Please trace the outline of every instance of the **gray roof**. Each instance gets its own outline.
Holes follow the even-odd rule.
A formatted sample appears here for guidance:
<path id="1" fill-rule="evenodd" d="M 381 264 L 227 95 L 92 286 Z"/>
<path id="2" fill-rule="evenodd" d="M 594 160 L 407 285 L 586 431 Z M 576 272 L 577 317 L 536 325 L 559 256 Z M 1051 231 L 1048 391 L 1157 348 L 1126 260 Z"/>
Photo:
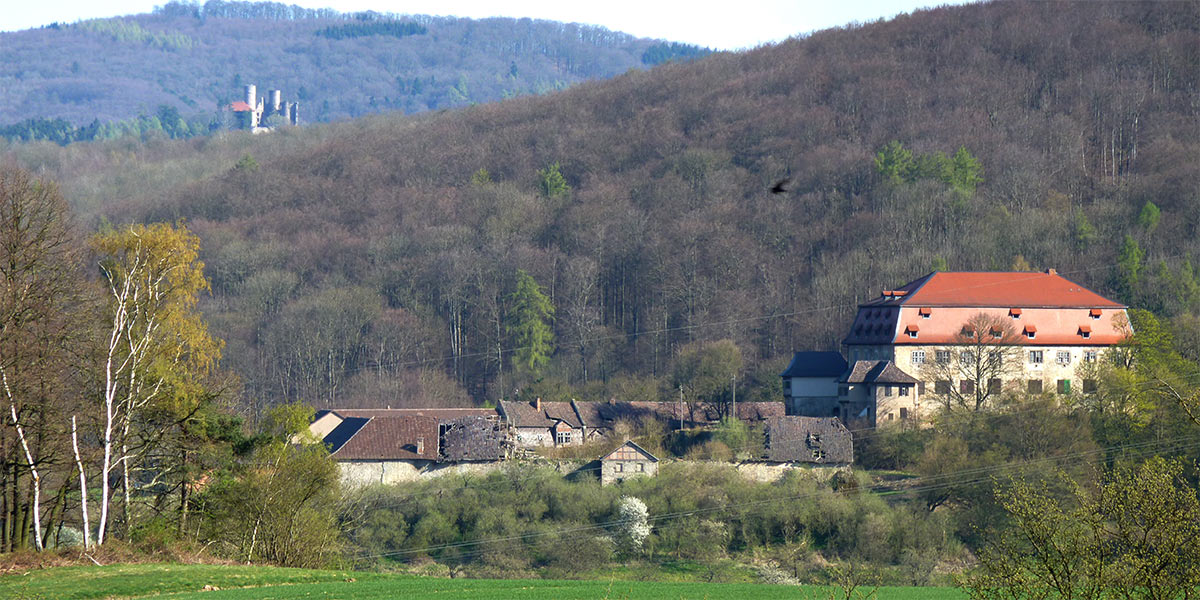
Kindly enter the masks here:
<path id="1" fill-rule="evenodd" d="M 864 361 L 857 361 L 845 378 L 845 383 L 882 383 L 905 384 L 917 384 L 918 380 L 901 370 L 890 361 Z"/>
<path id="2" fill-rule="evenodd" d="M 853 444 L 851 432 L 835 417 L 782 416 L 769 419 L 766 424 L 767 444 L 767 460 L 773 462 L 807 462 L 823 464 L 849 464 L 853 462 Z"/>
<path id="3" fill-rule="evenodd" d="M 847 371 L 848 363 L 840 352 L 830 351 L 807 351 L 803 352 L 795 352 L 787 369 L 782 373 L 780 377 L 838 377 Z"/>
<path id="4" fill-rule="evenodd" d="M 499 409 L 512 426 L 524 428 L 550 428 L 560 421 L 565 422 L 573 428 L 583 427 L 583 423 L 571 402 L 557 402 L 537 401 L 533 402 L 519 401 L 501 401 Z"/>

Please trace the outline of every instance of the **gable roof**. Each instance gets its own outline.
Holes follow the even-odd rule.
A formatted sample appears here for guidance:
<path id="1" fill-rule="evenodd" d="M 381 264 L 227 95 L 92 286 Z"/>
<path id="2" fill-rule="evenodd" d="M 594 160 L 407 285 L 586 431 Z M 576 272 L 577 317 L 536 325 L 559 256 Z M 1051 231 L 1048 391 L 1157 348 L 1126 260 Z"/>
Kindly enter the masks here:
<path id="1" fill-rule="evenodd" d="M 847 370 L 848 364 L 840 352 L 832 351 L 807 351 L 803 352 L 795 352 L 787 369 L 782 373 L 780 377 L 838 377 Z"/>
<path id="2" fill-rule="evenodd" d="M 230 105 L 231 109 L 235 112 L 248 112 L 256 110 L 247 103 L 243 101 L 235 101 Z"/>
<path id="3" fill-rule="evenodd" d="M 658 463 L 659 459 L 635 443 L 631 440 L 628 440 L 601 458 L 600 461 L 611 460 L 639 460 L 617 455 L 625 455 L 629 454 L 627 450 L 632 449 L 645 460 Z"/>
<path id="4" fill-rule="evenodd" d="M 550 427 L 561 421 L 574 428 L 582 427 L 583 425 L 571 402 L 552 402 L 540 401 L 540 410 L 536 402 L 516 401 L 501 401 L 499 409 L 513 427 Z"/>
<path id="5" fill-rule="evenodd" d="M 917 384 L 918 380 L 903 371 L 890 361 L 872 360 L 861 360 L 855 362 L 854 366 L 847 374 L 844 381 L 849 383 Z"/>
<path id="6" fill-rule="evenodd" d="M 825 464 L 848 464 L 853 462 L 853 440 L 851 434 L 837 417 L 825 417 L 783 416 L 770 419 L 766 422 L 767 444 L 766 460 L 773 462 L 809 462 Z"/>
<path id="7" fill-rule="evenodd" d="M 339 460 L 410 460 L 415 459 L 438 460 L 438 419 L 433 417 L 410 415 L 406 416 L 382 416 L 369 418 L 343 443 L 330 453 L 332 457 Z M 352 417 L 342 424 L 360 420 Z M 329 435 L 336 434 L 341 425 Z"/>
<path id="8" fill-rule="evenodd" d="M 859 306 L 906 306 L 1009 307 L 1050 307 L 1125 308 L 1125 307 L 1059 275 L 1052 269 L 1046 272 L 934 272 L 894 290 L 886 290 L 880 297 Z"/>

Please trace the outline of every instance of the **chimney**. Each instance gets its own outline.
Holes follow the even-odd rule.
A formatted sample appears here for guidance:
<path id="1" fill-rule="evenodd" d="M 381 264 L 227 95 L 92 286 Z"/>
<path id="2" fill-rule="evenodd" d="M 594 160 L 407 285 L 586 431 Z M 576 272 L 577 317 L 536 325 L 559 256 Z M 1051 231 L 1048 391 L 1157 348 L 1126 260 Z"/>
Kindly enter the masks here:
<path id="1" fill-rule="evenodd" d="M 534 404 L 535 410 L 539 411 L 539 413 L 542 409 L 542 402 L 540 397 L 537 397 Z"/>
<path id="2" fill-rule="evenodd" d="M 424 453 L 424 438 L 418 436 L 416 444 L 416 452 L 419 456 Z"/>
<path id="3" fill-rule="evenodd" d="M 1057 273 L 1056 269 L 1052 268 L 1048 268 L 1046 271 L 1047 274 L 1052 275 L 1057 275 Z"/>

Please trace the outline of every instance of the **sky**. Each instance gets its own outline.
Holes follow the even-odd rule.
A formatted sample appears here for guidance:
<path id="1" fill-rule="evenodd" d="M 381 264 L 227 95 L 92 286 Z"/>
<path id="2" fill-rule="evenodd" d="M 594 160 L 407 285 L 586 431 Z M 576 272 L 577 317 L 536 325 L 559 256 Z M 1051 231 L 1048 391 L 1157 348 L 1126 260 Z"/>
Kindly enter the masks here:
<path id="1" fill-rule="evenodd" d="M 788 37 L 855 22 L 868 22 L 923 8 L 964 0 L 745 0 L 731 3 L 682 2 L 661 0 L 603 0 L 587 2 L 564 0 L 340 0 L 283 0 L 287 3 L 310 8 L 331 8 L 344 12 L 370 10 L 408 14 L 423 14 L 481 18 L 493 16 L 524 17 L 597 25 L 641 37 L 658 38 L 726 50 L 744 49 L 782 40 Z M 12 31 L 37 27 L 54 22 L 70 23 L 79 20 L 150 12 L 157 5 L 165 4 L 166 0 L 4 0 L 6 5 L 0 13 L 0 31 Z"/>

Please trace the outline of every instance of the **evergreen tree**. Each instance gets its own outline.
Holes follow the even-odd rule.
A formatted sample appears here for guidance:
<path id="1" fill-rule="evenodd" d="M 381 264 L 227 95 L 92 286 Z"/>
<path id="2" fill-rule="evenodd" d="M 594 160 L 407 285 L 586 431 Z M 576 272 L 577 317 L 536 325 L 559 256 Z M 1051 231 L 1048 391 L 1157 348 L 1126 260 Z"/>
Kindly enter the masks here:
<path id="1" fill-rule="evenodd" d="M 536 375 L 549 360 L 554 348 L 554 336 L 551 324 L 554 318 L 555 309 L 549 298 L 543 293 L 534 278 L 523 270 L 518 270 L 517 275 L 516 289 L 509 297 L 509 305 L 507 329 L 515 349 L 513 359 L 514 367 Z"/>

